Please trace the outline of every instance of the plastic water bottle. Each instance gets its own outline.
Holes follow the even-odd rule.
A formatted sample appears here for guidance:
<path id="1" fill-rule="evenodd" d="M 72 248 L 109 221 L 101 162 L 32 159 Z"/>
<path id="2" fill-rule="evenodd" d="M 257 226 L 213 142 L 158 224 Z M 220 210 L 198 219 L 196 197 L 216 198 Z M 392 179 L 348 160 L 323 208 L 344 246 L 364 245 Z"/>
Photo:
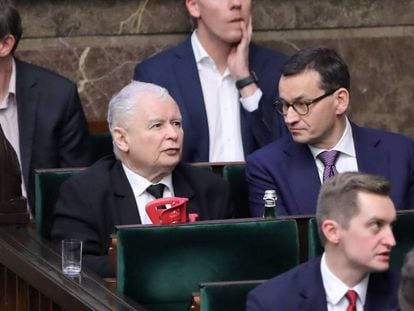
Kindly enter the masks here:
<path id="1" fill-rule="evenodd" d="M 263 195 L 264 205 L 264 213 L 263 217 L 266 218 L 275 218 L 277 214 L 276 209 L 276 203 L 277 199 L 276 190 L 265 190 L 264 197 Z"/>

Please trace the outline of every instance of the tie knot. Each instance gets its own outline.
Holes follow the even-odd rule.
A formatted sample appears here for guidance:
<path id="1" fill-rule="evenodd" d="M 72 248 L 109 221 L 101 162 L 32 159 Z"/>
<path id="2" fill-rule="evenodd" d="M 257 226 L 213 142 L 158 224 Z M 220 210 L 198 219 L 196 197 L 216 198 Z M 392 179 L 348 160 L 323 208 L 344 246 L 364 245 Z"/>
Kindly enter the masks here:
<path id="1" fill-rule="evenodd" d="M 318 157 L 321 160 L 325 167 L 328 166 L 333 166 L 338 158 L 339 152 L 335 150 L 330 150 L 332 151 L 325 151 L 319 154 Z"/>
<path id="2" fill-rule="evenodd" d="M 151 185 L 145 190 L 157 199 L 163 197 L 163 194 L 165 186 L 164 184 L 158 184 L 154 185 Z"/>
<path id="3" fill-rule="evenodd" d="M 349 302 L 349 307 L 348 305 L 347 311 L 355 311 L 356 309 L 356 304 L 358 295 L 356 291 L 354 290 L 348 290 L 346 294 L 347 295 L 345 295 Z"/>

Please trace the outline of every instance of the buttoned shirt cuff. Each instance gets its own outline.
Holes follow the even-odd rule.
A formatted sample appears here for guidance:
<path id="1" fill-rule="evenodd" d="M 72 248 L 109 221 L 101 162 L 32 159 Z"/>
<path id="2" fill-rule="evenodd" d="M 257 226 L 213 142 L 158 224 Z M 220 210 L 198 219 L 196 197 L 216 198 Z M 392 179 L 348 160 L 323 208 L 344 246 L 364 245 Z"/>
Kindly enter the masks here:
<path id="1" fill-rule="evenodd" d="M 248 112 L 252 112 L 258 109 L 259 103 L 261 98 L 263 94 L 261 90 L 258 88 L 251 96 L 244 98 L 240 98 L 241 103 L 244 109 L 248 111 Z"/>

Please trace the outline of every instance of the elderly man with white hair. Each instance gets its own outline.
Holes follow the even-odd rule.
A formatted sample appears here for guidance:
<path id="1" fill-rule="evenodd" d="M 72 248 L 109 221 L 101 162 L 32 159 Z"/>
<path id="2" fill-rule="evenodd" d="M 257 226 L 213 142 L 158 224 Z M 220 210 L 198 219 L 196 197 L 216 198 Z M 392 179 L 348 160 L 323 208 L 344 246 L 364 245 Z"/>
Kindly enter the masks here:
<path id="1" fill-rule="evenodd" d="M 107 254 L 111 235 L 116 225 L 135 224 L 147 224 L 151 222 L 145 210 L 145 204 L 157 197 L 146 189 L 151 186 L 161 185 L 160 196 L 166 197 L 175 196 L 188 198 L 187 208 L 189 213 L 197 213 L 200 220 L 231 218 L 232 214 L 229 186 L 224 180 L 210 172 L 180 163 L 184 135 L 180 110 L 175 102 L 165 89 L 153 84 L 133 81 L 111 99 L 108 110 L 108 122 L 113 140 L 115 156 L 104 157 L 82 173 L 71 178 L 62 185 L 57 203 L 52 230 L 52 240 L 59 241 L 65 238 L 76 238 L 84 240 L 84 265 L 94 270 L 103 277 L 112 277 L 114 273 Z"/>

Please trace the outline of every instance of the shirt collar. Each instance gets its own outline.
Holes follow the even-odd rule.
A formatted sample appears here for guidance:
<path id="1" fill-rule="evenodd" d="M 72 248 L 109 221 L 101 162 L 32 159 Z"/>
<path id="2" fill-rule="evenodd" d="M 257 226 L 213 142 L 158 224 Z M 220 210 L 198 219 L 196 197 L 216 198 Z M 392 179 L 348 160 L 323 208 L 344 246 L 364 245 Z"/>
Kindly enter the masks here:
<path id="1" fill-rule="evenodd" d="M 214 61 L 207 52 L 202 45 L 197 36 L 196 30 L 192 33 L 191 38 L 191 43 L 195 58 L 197 65 L 199 70 L 203 70 L 203 68 L 214 69 L 214 71 L 218 73 L 218 71 L 216 65 Z M 222 77 L 224 78 L 231 77 L 231 75 L 229 69 L 227 68 L 223 74 Z"/>
<path id="2" fill-rule="evenodd" d="M 196 62 L 199 63 L 205 59 L 210 59 L 212 62 L 212 60 L 206 51 L 201 44 L 197 36 L 196 31 L 194 31 L 191 36 L 191 43 L 195 58 Z"/>
<path id="3" fill-rule="evenodd" d="M 328 302 L 329 300 L 335 306 L 344 296 L 349 289 L 343 282 L 332 273 L 326 263 L 326 258 L 324 253 L 321 259 L 321 268 L 320 266 L 322 276 L 323 284 L 326 294 Z M 351 289 L 355 290 L 358 294 L 358 298 L 362 303 L 362 305 L 365 305 L 366 296 L 369 279 L 369 274 Z"/>
<path id="4" fill-rule="evenodd" d="M 0 109 L 7 109 L 10 102 L 11 103 L 15 101 L 9 100 L 11 95 L 15 97 L 16 91 L 16 66 L 14 58 L 12 58 L 12 70 L 9 82 L 8 91 L 8 96 L 6 96 L 4 101 L 0 102 Z"/>
<path id="5" fill-rule="evenodd" d="M 353 139 L 352 133 L 352 129 L 349 121 L 347 117 L 346 118 L 346 126 L 343 134 L 340 139 L 337 143 L 331 150 L 335 150 L 350 156 L 355 157 L 356 156 Z M 314 158 L 315 159 L 316 159 L 318 155 L 324 151 L 328 150 L 326 149 L 322 149 L 308 145 L 311 152 Z"/>
<path id="6" fill-rule="evenodd" d="M 143 194 L 146 190 L 148 186 L 153 185 L 153 183 L 152 183 L 145 178 L 129 169 L 129 168 L 122 163 L 122 166 L 133 191 L 134 195 L 134 197 L 137 197 Z M 169 174 L 163 178 L 157 183 L 160 184 L 164 184 L 172 194 L 173 193 L 172 178 L 172 174 Z"/>

